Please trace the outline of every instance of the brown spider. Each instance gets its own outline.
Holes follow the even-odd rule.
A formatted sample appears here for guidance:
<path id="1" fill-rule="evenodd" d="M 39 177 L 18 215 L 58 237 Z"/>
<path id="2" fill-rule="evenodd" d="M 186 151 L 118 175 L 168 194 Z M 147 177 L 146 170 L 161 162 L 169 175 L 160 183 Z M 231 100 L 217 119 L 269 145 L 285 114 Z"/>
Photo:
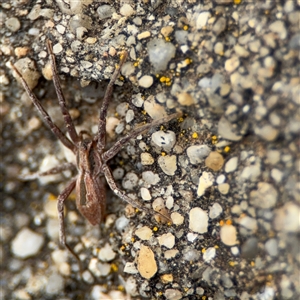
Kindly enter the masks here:
<path id="1" fill-rule="evenodd" d="M 175 113 L 152 122 L 152 123 L 136 128 L 125 136 L 116 142 L 109 150 L 105 151 L 106 139 L 106 117 L 109 101 L 111 97 L 114 84 L 119 75 L 120 70 L 126 59 L 127 53 L 122 54 L 120 63 L 116 68 L 107 87 L 100 111 L 98 127 L 98 133 L 93 137 L 83 131 L 78 134 L 68 110 L 57 73 L 54 55 L 52 51 L 51 41 L 47 41 L 47 46 L 50 58 L 54 84 L 66 128 L 70 138 L 69 138 L 54 124 L 50 117 L 15 66 L 12 67 L 18 75 L 25 90 L 45 122 L 57 138 L 76 155 L 76 166 L 78 170 L 78 175 L 70 181 L 68 185 L 61 193 L 58 197 L 57 205 L 59 222 L 59 240 L 77 259 L 80 262 L 79 258 L 66 242 L 64 218 L 64 203 L 74 188 L 76 188 L 76 205 L 81 214 L 93 225 L 99 224 L 104 218 L 106 206 L 105 185 L 101 179 L 101 176 L 105 176 L 107 182 L 112 191 L 120 198 L 133 206 L 149 213 L 154 213 L 151 209 L 143 206 L 137 201 L 127 196 L 117 185 L 107 164 L 108 161 L 115 156 L 130 139 L 134 138 L 154 126 L 168 122 L 174 118 L 179 117 L 181 113 Z M 42 176 L 59 173 L 73 166 L 72 164 L 64 164 L 37 175 Z"/>

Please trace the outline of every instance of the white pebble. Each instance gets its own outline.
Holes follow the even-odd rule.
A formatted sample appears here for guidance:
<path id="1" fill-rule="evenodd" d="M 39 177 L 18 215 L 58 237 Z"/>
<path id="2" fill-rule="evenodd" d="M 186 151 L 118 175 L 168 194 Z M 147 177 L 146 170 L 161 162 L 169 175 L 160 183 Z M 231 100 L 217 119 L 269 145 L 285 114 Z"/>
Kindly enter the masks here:
<path id="1" fill-rule="evenodd" d="M 198 236 L 198 234 L 192 233 L 191 232 L 187 234 L 187 239 L 188 241 L 193 243 L 197 238 Z"/>
<path id="2" fill-rule="evenodd" d="M 143 88 L 148 88 L 152 86 L 153 82 L 153 77 L 149 75 L 145 75 L 141 77 L 138 81 L 139 86 Z"/>
<path id="3" fill-rule="evenodd" d="M 160 181 L 160 177 L 156 174 L 151 171 L 146 171 L 142 173 L 142 177 L 145 182 L 150 185 L 155 185 Z"/>
<path id="4" fill-rule="evenodd" d="M 158 163 L 161 168 L 165 174 L 172 176 L 176 174 L 175 173 L 177 169 L 177 157 L 174 155 L 167 155 L 163 156 L 160 156 L 158 160 Z"/>
<path id="5" fill-rule="evenodd" d="M 135 173 L 131 172 L 126 174 L 122 181 L 122 185 L 124 189 L 130 189 L 130 190 L 137 186 L 138 182 L 138 177 Z"/>
<path id="6" fill-rule="evenodd" d="M 230 246 L 236 245 L 238 243 L 237 240 L 237 233 L 236 228 L 232 225 L 225 225 L 221 227 L 220 232 L 220 236 L 221 240 L 225 245 Z"/>
<path id="7" fill-rule="evenodd" d="M 124 16 L 128 17 L 134 14 L 135 12 L 133 8 L 128 4 L 125 3 L 120 9 L 120 14 Z"/>
<path id="8" fill-rule="evenodd" d="M 148 240 L 153 236 L 153 232 L 149 227 L 145 226 L 144 226 L 140 228 L 135 231 L 135 235 L 139 237 L 142 240 Z"/>
<path id="9" fill-rule="evenodd" d="M 148 189 L 143 187 L 140 189 L 142 199 L 145 201 L 148 201 L 152 199 L 150 198 L 152 198 L 150 193 Z"/>
<path id="10" fill-rule="evenodd" d="M 238 163 L 238 157 L 234 157 L 230 158 L 226 163 L 225 166 L 225 172 L 227 173 L 234 172 L 236 170 Z"/>
<path id="11" fill-rule="evenodd" d="M 114 259 L 116 255 L 116 254 L 112 249 L 111 244 L 110 246 L 107 242 L 104 247 L 100 249 L 98 256 L 100 260 L 105 261 L 110 261 Z"/>
<path id="12" fill-rule="evenodd" d="M 183 224 L 184 220 L 184 217 L 180 214 L 177 212 L 173 212 L 171 215 L 172 222 L 176 225 L 180 225 Z"/>
<path id="13" fill-rule="evenodd" d="M 207 157 L 211 151 L 211 149 L 206 145 L 195 145 L 193 146 L 189 146 L 191 147 L 187 148 L 187 155 L 189 159 L 191 164 L 199 164 L 203 159 Z"/>
<path id="14" fill-rule="evenodd" d="M 209 212 L 209 217 L 212 219 L 214 219 L 220 216 L 220 215 L 223 211 L 223 210 L 222 206 L 218 203 L 215 203 L 210 207 Z"/>
<path id="15" fill-rule="evenodd" d="M 211 15 L 209 11 L 205 11 L 201 13 L 200 13 L 197 18 L 196 21 L 196 27 L 197 29 L 201 29 L 205 26 L 207 25 L 208 19 L 209 19 Z"/>
<path id="16" fill-rule="evenodd" d="M 208 172 L 203 172 L 201 177 L 199 178 L 199 182 L 197 192 L 197 194 L 199 197 L 205 194 L 206 189 L 213 185 L 214 181 L 214 177 L 212 173 Z"/>
<path id="17" fill-rule="evenodd" d="M 296 204 L 292 202 L 287 202 L 281 207 L 276 210 L 276 212 L 274 220 L 274 226 L 275 230 L 285 232 L 300 232 L 300 207 Z"/>
<path id="18" fill-rule="evenodd" d="M 189 213 L 189 229 L 195 232 L 200 233 L 206 233 L 208 229 L 208 217 L 207 212 L 203 210 L 199 207 L 194 207 L 196 208 L 191 209 Z"/>
<path id="19" fill-rule="evenodd" d="M 134 111 L 131 109 L 129 109 L 126 113 L 126 118 L 125 116 L 126 123 L 130 123 L 134 118 Z"/>
<path id="20" fill-rule="evenodd" d="M 209 247 L 203 254 L 203 258 L 204 262 L 209 263 L 216 255 L 216 249 L 213 247 Z"/>
<path id="21" fill-rule="evenodd" d="M 42 247 L 44 243 L 44 238 L 42 235 L 38 234 L 27 228 L 22 228 L 24 229 L 21 229 L 13 240 L 11 246 L 11 250 L 14 255 L 20 258 L 24 259 L 35 255 L 39 252 Z"/>
<path id="22" fill-rule="evenodd" d="M 132 262 L 128 262 L 125 264 L 124 271 L 125 273 L 132 274 L 137 274 L 138 272 L 138 271 L 134 263 Z"/>
<path id="23" fill-rule="evenodd" d="M 176 136 L 174 132 L 169 130 L 168 131 L 164 131 L 160 130 L 153 133 L 151 137 L 151 141 L 155 147 L 159 148 L 160 150 L 162 149 L 167 152 L 168 152 L 173 149 L 174 146 L 176 142 Z"/>
<path id="24" fill-rule="evenodd" d="M 168 248 L 169 249 L 173 248 L 175 244 L 175 236 L 173 234 L 169 233 L 165 234 L 164 234 L 158 237 L 159 244 L 162 246 L 164 246 Z"/>
<path id="25" fill-rule="evenodd" d="M 154 159 L 150 153 L 143 152 L 142 154 L 141 152 L 141 161 L 142 165 L 152 165 L 154 163 Z"/>

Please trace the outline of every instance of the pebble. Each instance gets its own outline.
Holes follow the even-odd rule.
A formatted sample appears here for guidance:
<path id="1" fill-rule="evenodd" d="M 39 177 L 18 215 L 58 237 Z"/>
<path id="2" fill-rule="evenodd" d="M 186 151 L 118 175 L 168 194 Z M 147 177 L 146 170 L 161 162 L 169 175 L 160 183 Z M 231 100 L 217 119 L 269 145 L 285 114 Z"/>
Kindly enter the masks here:
<path id="1" fill-rule="evenodd" d="M 160 105 L 157 103 L 156 102 L 154 96 L 149 96 L 145 102 L 144 103 L 144 109 L 151 118 L 155 120 L 155 119 L 159 119 L 165 117 L 167 114 L 165 109 L 164 106 Z"/>
<path id="2" fill-rule="evenodd" d="M 283 177 L 283 172 L 276 168 L 273 168 L 271 171 L 271 177 L 278 183 L 280 183 L 282 181 Z"/>
<path id="3" fill-rule="evenodd" d="M 126 293 L 132 296 L 136 296 L 139 295 L 137 291 L 137 283 L 135 278 L 131 276 L 127 278 L 125 285 Z M 101 298 L 97 298 L 97 300 L 99 299 L 103 299 Z"/>
<path id="4" fill-rule="evenodd" d="M 175 55 L 176 48 L 175 47 L 172 43 L 167 42 L 163 39 L 155 38 L 150 41 L 147 45 L 147 47 L 149 55 L 149 60 L 150 62 L 153 66 L 156 72 L 162 71 L 166 70 L 170 61 Z"/>
<path id="5" fill-rule="evenodd" d="M 124 177 L 122 181 L 122 185 L 124 189 L 129 190 L 131 190 L 137 186 L 138 182 L 138 177 L 135 173 L 131 172 L 128 172 Z"/>
<path id="6" fill-rule="evenodd" d="M 59 43 L 55 43 L 57 44 L 53 45 L 53 52 L 54 54 L 58 54 L 63 51 L 63 48 L 61 44 Z"/>
<path id="7" fill-rule="evenodd" d="M 180 104 L 184 106 L 190 106 L 194 104 L 195 104 L 195 100 L 194 99 L 191 95 L 191 94 L 184 92 L 180 93 L 177 94 L 177 99 Z"/>
<path id="8" fill-rule="evenodd" d="M 99 19 L 101 20 L 109 18 L 111 18 L 111 17 L 115 12 L 115 8 L 109 5 L 102 5 L 97 8 L 97 12 L 99 15 Z"/>
<path id="9" fill-rule="evenodd" d="M 232 56 L 231 58 L 225 61 L 225 70 L 229 73 L 231 73 L 235 71 L 239 66 L 240 65 L 240 61 L 238 57 L 236 56 Z"/>
<path id="10" fill-rule="evenodd" d="M 131 109 L 130 109 L 126 112 L 125 121 L 126 119 L 126 123 L 130 123 L 134 118 L 134 111 Z"/>
<path id="11" fill-rule="evenodd" d="M 171 259 L 175 257 L 176 257 L 176 255 L 180 252 L 176 249 L 171 249 L 173 250 L 169 250 L 165 251 L 164 256 L 166 259 Z"/>
<path id="12" fill-rule="evenodd" d="M 255 130 L 255 134 L 256 134 L 265 140 L 270 142 L 275 140 L 278 136 L 279 134 L 279 130 L 275 128 L 268 124 L 267 124 L 262 127 L 255 127 L 254 132 Z"/>
<path id="13" fill-rule="evenodd" d="M 166 289 L 165 293 L 164 291 L 164 296 L 165 296 L 167 300 L 178 300 L 182 299 L 182 294 L 179 290 L 175 289 Z"/>
<path id="14" fill-rule="evenodd" d="M 255 237 L 251 237 L 245 241 L 241 247 L 241 254 L 243 258 L 249 259 L 253 259 L 257 257 L 258 253 L 258 239 Z"/>
<path id="15" fill-rule="evenodd" d="M 189 232 L 187 235 L 187 240 L 192 243 L 197 239 L 199 235 L 194 233 Z"/>
<path id="16" fill-rule="evenodd" d="M 214 181 L 214 177 L 212 173 L 206 171 L 202 173 L 202 175 L 199 179 L 198 187 L 197 192 L 198 197 L 199 197 L 203 196 L 207 188 L 211 187 L 213 185 Z"/>
<path id="17" fill-rule="evenodd" d="M 120 9 L 120 14 L 124 16 L 128 17 L 136 13 L 135 11 L 129 4 L 125 3 Z"/>
<path id="18" fill-rule="evenodd" d="M 296 204 L 290 201 L 290 202 L 285 203 L 282 207 L 278 208 L 275 212 L 274 224 L 274 228 L 276 231 L 289 232 L 299 233 L 300 231 L 300 207 Z"/>
<path id="19" fill-rule="evenodd" d="M 154 81 L 152 76 L 148 75 L 145 75 L 141 77 L 138 81 L 139 86 L 143 88 L 147 88 L 151 87 Z"/>
<path id="20" fill-rule="evenodd" d="M 24 79 L 28 85 L 31 90 L 36 86 L 40 77 L 40 75 L 36 68 L 34 61 L 30 59 L 27 57 L 23 58 L 22 58 L 16 61 L 15 66 L 19 71 L 22 75 Z M 20 80 L 19 78 L 16 74 L 14 75 L 18 82 L 20 82 Z"/>
<path id="21" fill-rule="evenodd" d="M 133 274 L 137 274 L 138 272 L 138 271 L 134 263 L 132 262 L 128 262 L 125 264 L 124 271 L 126 273 Z"/>
<path id="22" fill-rule="evenodd" d="M 140 190 L 142 199 L 145 201 L 148 201 L 152 199 L 150 192 L 147 188 L 142 187 Z"/>
<path id="23" fill-rule="evenodd" d="M 259 182 L 257 185 L 257 190 L 250 191 L 250 195 L 251 203 L 255 206 L 263 209 L 267 209 L 271 208 L 275 206 L 277 202 L 278 194 L 277 190 L 270 184 L 266 182 Z"/>
<path id="24" fill-rule="evenodd" d="M 207 25 L 208 19 L 209 19 L 211 15 L 209 11 L 203 11 L 205 12 L 201 12 L 197 17 L 196 22 L 196 27 L 197 29 L 201 29 L 205 26 Z"/>
<path id="25" fill-rule="evenodd" d="M 116 254 L 113 250 L 111 246 L 107 242 L 104 247 L 101 248 L 99 252 L 98 257 L 100 260 L 105 262 L 113 260 L 115 258 Z"/>
<path id="26" fill-rule="evenodd" d="M 160 130 L 155 132 L 151 135 L 151 141 L 154 147 L 158 148 L 159 151 L 163 150 L 167 152 L 169 152 L 173 149 L 176 142 L 176 136 L 174 132 L 169 130 L 168 131 L 164 131 Z"/>
<path id="27" fill-rule="evenodd" d="M 220 230 L 220 236 L 221 240 L 225 245 L 229 246 L 233 246 L 237 244 L 238 243 L 237 238 L 237 233 L 236 229 L 233 225 L 229 225 L 225 224 L 227 225 L 222 226 Z"/>
<path id="28" fill-rule="evenodd" d="M 194 145 L 187 148 L 187 155 L 191 164 L 198 164 L 203 161 L 204 158 L 208 156 L 211 151 L 211 149 L 206 145 Z"/>
<path id="29" fill-rule="evenodd" d="M 172 176 L 176 174 L 175 173 L 177 169 L 177 157 L 174 155 L 167 155 L 163 156 L 160 156 L 158 159 L 158 163 L 161 168 L 165 174 Z"/>
<path id="30" fill-rule="evenodd" d="M 142 240 L 148 240 L 153 236 L 153 232 L 149 227 L 145 226 L 144 226 L 140 228 L 135 231 L 135 235 L 139 237 Z"/>
<path id="31" fill-rule="evenodd" d="M 222 183 L 224 184 L 219 184 L 218 187 L 219 192 L 224 195 L 227 195 L 229 191 L 230 187 L 231 186 L 227 183 Z"/>
<path id="32" fill-rule="evenodd" d="M 278 253 L 279 253 L 278 248 L 278 243 L 277 239 L 273 238 L 272 238 L 268 240 L 267 240 L 265 244 L 265 249 L 268 254 L 273 257 L 277 257 Z"/>
<path id="33" fill-rule="evenodd" d="M 151 36 L 151 32 L 149 31 L 145 31 L 137 35 L 138 40 L 142 40 L 150 37 Z"/>
<path id="34" fill-rule="evenodd" d="M 179 225 L 183 224 L 184 220 L 184 217 L 182 215 L 177 212 L 173 212 L 171 215 L 171 218 L 174 225 Z"/>
<path id="35" fill-rule="evenodd" d="M 222 168 L 224 163 L 224 159 L 222 155 L 218 152 L 216 151 L 212 151 L 214 152 L 210 152 L 208 156 L 205 160 L 205 164 L 206 166 L 214 171 L 218 171 Z"/>
<path id="36" fill-rule="evenodd" d="M 158 269 L 157 266 L 153 251 L 147 246 L 141 245 L 141 246 L 137 259 L 137 264 L 138 270 L 140 274 L 143 278 L 148 279 L 152 278 L 156 273 Z"/>
<path id="37" fill-rule="evenodd" d="M 102 276 L 107 276 L 109 273 L 111 269 L 111 265 L 107 263 L 103 263 L 99 262 L 97 258 L 92 258 L 89 262 L 88 268 L 94 275 L 95 276 L 99 277 Z"/>
<path id="38" fill-rule="evenodd" d="M 64 286 L 64 280 L 62 276 L 56 272 L 52 273 L 48 279 L 45 289 L 46 294 L 51 295 L 56 295 L 60 293 L 63 290 Z"/>
<path id="39" fill-rule="evenodd" d="M 217 35 L 219 35 L 226 29 L 227 23 L 226 19 L 222 17 L 220 17 L 220 19 L 219 17 L 213 26 L 212 31 L 213 29 L 213 32 Z"/>
<path id="40" fill-rule="evenodd" d="M 208 216 L 206 211 L 201 209 L 200 207 L 194 207 L 196 208 L 192 208 L 189 213 L 189 229 L 195 232 L 200 233 L 206 233 L 208 229 Z"/>
<path id="41" fill-rule="evenodd" d="M 237 158 L 236 156 L 231 158 L 226 162 L 225 167 L 225 172 L 228 173 L 234 172 L 237 168 L 238 162 L 238 156 Z"/>
<path id="42" fill-rule="evenodd" d="M 164 275 L 160 275 L 162 276 L 160 277 L 163 283 L 167 284 L 168 283 L 173 282 L 173 275 L 171 274 L 162 274 Z"/>
<path id="43" fill-rule="evenodd" d="M 218 203 L 215 203 L 210 207 L 209 212 L 209 218 L 214 219 L 219 217 L 223 211 L 223 210 L 222 206 Z"/>
<path id="44" fill-rule="evenodd" d="M 218 126 L 218 134 L 224 138 L 225 139 L 227 139 L 231 141 L 238 141 L 242 139 L 242 136 L 235 133 L 233 125 L 223 116 L 219 121 Z"/>
<path id="45" fill-rule="evenodd" d="M 269 29 L 273 32 L 277 34 L 280 39 L 285 40 L 287 37 L 287 30 L 285 26 L 285 24 L 282 20 L 278 20 L 269 25 Z"/>
<path id="46" fill-rule="evenodd" d="M 244 216 L 239 219 L 239 225 L 247 229 L 252 233 L 255 233 L 257 231 L 258 227 L 256 219 L 252 218 L 248 216 Z"/>
<path id="47" fill-rule="evenodd" d="M 175 236 L 171 233 L 166 233 L 168 234 L 164 234 L 158 237 L 158 241 L 160 245 L 160 246 L 164 246 L 168 248 L 168 249 L 172 249 L 174 247 L 175 243 Z"/>
<path id="48" fill-rule="evenodd" d="M 25 258 L 31 257 L 37 254 L 41 249 L 44 243 L 44 237 L 40 234 L 34 232 L 28 228 L 23 228 L 18 232 L 16 236 L 13 240 L 11 246 L 11 250 L 14 255 L 22 259 L 27 259 Z"/>
<path id="49" fill-rule="evenodd" d="M 5 22 L 5 24 L 6 28 L 13 32 L 15 32 L 19 30 L 21 26 L 21 24 L 19 20 L 17 18 L 13 17 L 12 18 L 8 18 Z"/>
<path id="50" fill-rule="evenodd" d="M 141 164 L 144 165 L 152 165 L 154 163 L 154 159 L 150 153 L 143 152 L 142 154 L 141 152 Z"/>
<path id="51" fill-rule="evenodd" d="M 142 177 L 145 182 L 150 185 L 155 185 L 160 181 L 160 177 L 156 174 L 155 174 L 151 171 L 146 171 L 142 173 Z"/>
<path id="52" fill-rule="evenodd" d="M 203 254 L 203 258 L 204 262 L 209 263 L 216 255 L 216 249 L 214 247 L 211 247 L 207 248 L 205 252 Z"/>

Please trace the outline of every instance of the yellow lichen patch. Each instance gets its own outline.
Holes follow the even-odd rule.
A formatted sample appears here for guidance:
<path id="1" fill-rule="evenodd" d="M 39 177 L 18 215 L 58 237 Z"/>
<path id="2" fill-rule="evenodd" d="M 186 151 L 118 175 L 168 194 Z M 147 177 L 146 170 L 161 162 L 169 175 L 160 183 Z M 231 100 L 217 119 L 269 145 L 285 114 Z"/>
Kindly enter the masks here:
<path id="1" fill-rule="evenodd" d="M 136 60 L 133 64 L 134 67 L 138 67 L 140 63 L 138 59 L 137 62 Z"/>
<path id="2" fill-rule="evenodd" d="M 239 5 L 242 1 L 243 0 L 233 0 L 234 4 Z"/>
<path id="3" fill-rule="evenodd" d="M 125 291 L 125 287 L 122 285 L 120 285 L 116 288 L 120 291 Z"/>
<path id="4" fill-rule="evenodd" d="M 184 25 L 183 28 L 183 30 L 187 31 L 189 28 L 189 26 L 188 25 Z"/>
<path id="5" fill-rule="evenodd" d="M 206 251 L 206 248 L 204 248 L 200 251 L 203 253 L 207 252 Z"/>
<path id="6" fill-rule="evenodd" d="M 216 135 L 214 135 L 211 137 L 211 141 L 214 146 L 218 141 L 218 139 Z"/>
<path id="7" fill-rule="evenodd" d="M 224 226 L 225 224 L 224 220 L 220 220 L 219 224 L 221 225 L 219 226 Z"/>
<path id="8" fill-rule="evenodd" d="M 159 231 L 158 230 L 158 227 L 155 226 L 155 228 L 154 226 L 152 230 L 155 232 Z"/>
<path id="9" fill-rule="evenodd" d="M 123 244 L 120 248 L 121 251 L 124 251 L 126 248 Z"/>
<path id="10" fill-rule="evenodd" d="M 135 238 L 133 236 L 131 239 L 132 244 L 133 243 L 135 242 Z"/>
<path id="11" fill-rule="evenodd" d="M 188 65 L 192 63 L 192 59 L 188 58 L 186 58 L 185 61 L 186 65 Z"/>
<path id="12" fill-rule="evenodd" d="M 146 115 L 148 113 L 144 110 L 143 109 L 141 113 L 144 115 Z"/>
<path id="13" fill-rule="evenodd" d="M 230 146 L 226 146 L 224 149 L 224 152 L 227 153 L 231 150 Z"/>
<path id="14" fill-rule="evenodd" d="M 50 193 L 48 196 L 48 200 L 50 201 L 57 200 L 57 198 L 54 194 Z"/>
<path id="15" fill-rule="evenodd" d="M 113 272 L 117 272 L 118 270 L 118 266 L 116 264 L 112 263 L 111 266 L 112 273 Z"/>
<path id="16" fill-rule="evenodd" d="M 219 249 L 219 246 L 217 245 L 214 246 L 215 249 Z"/>
<path id="17" fill-rule="evenodd" d="M 226 225 L 232 225 L 232 220 L 226 220 Z"/>
<path id="18" fill-rule="evenodd" d="M 253 261 L 251 261 L 250 264 L 253 268 L 255 266 L 255 262 Z"/>
<path id="19" fill-rule="evenodd" d="M 165 152 L 161 152 L 161 156 L 166 156 L 166 153 Z"/>
<path id="20" fill-rule="evenodd" d="M 233 261 L 229 261 L 228 265 L 229 264 L 232 268 L 233 267 L 237 264 Z"/>

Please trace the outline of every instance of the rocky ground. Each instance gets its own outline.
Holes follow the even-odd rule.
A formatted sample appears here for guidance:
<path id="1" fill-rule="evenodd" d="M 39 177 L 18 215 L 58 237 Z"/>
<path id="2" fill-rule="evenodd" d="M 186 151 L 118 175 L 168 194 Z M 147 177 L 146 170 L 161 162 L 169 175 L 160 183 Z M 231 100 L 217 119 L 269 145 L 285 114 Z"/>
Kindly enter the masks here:
<path id="1" fill-rule="evenodd" d="M 299 272 L 300 199 L 299 194 L 299 60 L 300 38 L 299 30 L 300 10 L 297 1 L 185 0 L 94 1 L 28 0 L 17 1 L 9 0 L 1 4 L 0 15 L 0 64 L 2 141 L 1 148 L 1 299 L 245 299 L 296 299 L 300 295 Z M 81 277 L 78 263 L 58 242 L 58 224 L 55 199 L 76 172 L 70 171 L 30 181 L 19 180 L 18 176 L 46 170 L 73 159 L 45 125 L 12 71 L 12 62 L 18 68 L 57 125 L 65 131 L 63 121 L 53 86 L 46 42 L 52 40 L 53 50 L 70 112 L 78 129 L 96 133 L 99 108 L 109 79 L 118 63 L 120 51 L 127 50 L 128 56 L 108 110 L 107 148 L 138 125 L 175 112 L 182 112 L 183 116 L 156 127 L 131 141 L 109 163 L 117 183 L 129 196 L 139 200 L 144 206 L 169 214 L 172 221 L 167 223 L 155 215 L 135 210 L 117 197 L 107 188 L 107 215 L 103 224 L 93 227 L 75 210 L 75 192 L 67 202 L 65 219 L 68 242 L 80 258 L 84 269 Z"/>

